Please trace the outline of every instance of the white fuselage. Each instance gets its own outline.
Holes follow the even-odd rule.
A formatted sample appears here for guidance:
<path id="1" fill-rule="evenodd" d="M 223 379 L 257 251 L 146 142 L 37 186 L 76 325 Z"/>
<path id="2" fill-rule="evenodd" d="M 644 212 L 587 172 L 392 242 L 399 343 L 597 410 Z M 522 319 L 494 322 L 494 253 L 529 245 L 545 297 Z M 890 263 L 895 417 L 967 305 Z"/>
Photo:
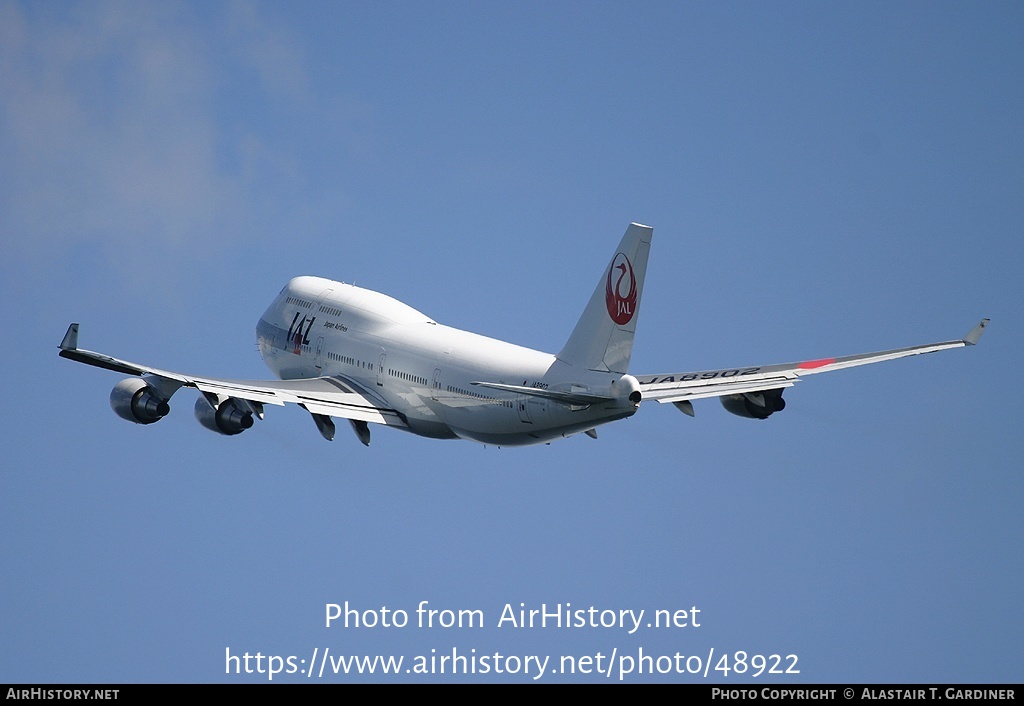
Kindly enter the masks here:
<path id="1" fill-rule="evenodd" d="M 561 361 L 553 355 L 438 324 L 420 312 L 388 296 L 348 284 L 315 277 L 299 277 L 290 281 L 262 316 L 257 327 L 258 346 L 266 364 L 282 380 L 336 375 L 357 386 L 364 394 L 397 411 L 412 433 L 437 438 L 460 438 L 499 445 L 539 444 L 635 414 L 636 404 L 630 400 L 620 374 L 578 369 Z M 539 389 L 600 394 L 618 399 L 589 405 L 572 405 L 543 397 L 474 385 L 477 381 Z"/>

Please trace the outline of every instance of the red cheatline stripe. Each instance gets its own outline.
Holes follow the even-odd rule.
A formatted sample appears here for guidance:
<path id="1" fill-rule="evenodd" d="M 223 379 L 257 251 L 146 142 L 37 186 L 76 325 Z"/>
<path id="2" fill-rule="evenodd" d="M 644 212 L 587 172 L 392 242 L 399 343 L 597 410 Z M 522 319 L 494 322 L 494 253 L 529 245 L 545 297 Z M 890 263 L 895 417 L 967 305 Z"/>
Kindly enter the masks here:
<path id="1" fill-rule="evenodd" d="M 816 369 L 831 364 L 835 362 L 835 358 L 829 358 L 802 362 L 798 364 L 798 369 Z"/>

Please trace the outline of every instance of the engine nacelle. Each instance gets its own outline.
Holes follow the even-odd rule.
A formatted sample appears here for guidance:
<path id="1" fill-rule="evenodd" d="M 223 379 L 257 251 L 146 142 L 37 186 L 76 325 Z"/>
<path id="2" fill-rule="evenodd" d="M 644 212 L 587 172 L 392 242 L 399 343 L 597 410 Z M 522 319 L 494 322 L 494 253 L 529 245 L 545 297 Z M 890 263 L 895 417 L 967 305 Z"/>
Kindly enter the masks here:
<path id="1" fill-rule="evenodd" d="M 253 426 L 253 413 L 247 404 L 234 398 L 230 398 L 221 403 L 215 409 L 204 396 L 200 396 L 197 400 L 195 407 L 195 417 L 203 426 L 212 431 L 225 435 L 235 435 Z"/>
<path id="2" fill-rule="evenodd" d="M 159 420 L 168 414 L 170 410 L 166 400 L 142 378 L 127 378 L 116 385 L 110 393 L 110 404 L 114 412 L 123 419 L 140 424 L 150 424 Z"/>
<path id="3" fill-rule="evenodd" d="M 760 419 L 766 419 L 774 413 L 783 410 L 786 405 L 785 401 L 782 397 L 783 388 L 748 393 L 744 393 L 720 396 L 719 400 L 726 410 L 735 415 L 747 418 Z"/>

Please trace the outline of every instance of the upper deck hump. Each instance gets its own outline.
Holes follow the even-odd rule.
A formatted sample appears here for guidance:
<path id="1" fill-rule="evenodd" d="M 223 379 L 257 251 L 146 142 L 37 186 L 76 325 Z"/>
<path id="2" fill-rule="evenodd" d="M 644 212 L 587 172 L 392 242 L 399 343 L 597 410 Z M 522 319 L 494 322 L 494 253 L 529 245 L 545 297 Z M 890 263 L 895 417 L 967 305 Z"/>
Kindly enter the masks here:
<path id="1" fill-rule="evenodd" d="M 291 279 L 286 287 L 288 294 L 313 303 L 317 309 L 328 309 L 333 305 L 365 320 L 404 324 L 427 323 L 433 320 L 414 308 L 387 295 L 346 283 L 313 276 L 301 276 Z"/>

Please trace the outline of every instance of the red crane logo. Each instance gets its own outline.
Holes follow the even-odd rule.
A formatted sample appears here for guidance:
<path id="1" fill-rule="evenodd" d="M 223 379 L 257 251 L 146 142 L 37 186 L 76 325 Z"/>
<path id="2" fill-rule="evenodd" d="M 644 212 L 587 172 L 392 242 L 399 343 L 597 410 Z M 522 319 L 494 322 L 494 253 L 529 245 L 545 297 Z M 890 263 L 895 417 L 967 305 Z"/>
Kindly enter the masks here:
<path id="1" fill-rule="evenodd" d="M 637 295 L 637 288 L 632 266 L 630 261 L 626 255 L 620 252 L 614 257 L 609 270 L 606 285 L 606 305 L 610 318 L 618 325 L 624 325 L 632 319 L 636 311 Z"/>

